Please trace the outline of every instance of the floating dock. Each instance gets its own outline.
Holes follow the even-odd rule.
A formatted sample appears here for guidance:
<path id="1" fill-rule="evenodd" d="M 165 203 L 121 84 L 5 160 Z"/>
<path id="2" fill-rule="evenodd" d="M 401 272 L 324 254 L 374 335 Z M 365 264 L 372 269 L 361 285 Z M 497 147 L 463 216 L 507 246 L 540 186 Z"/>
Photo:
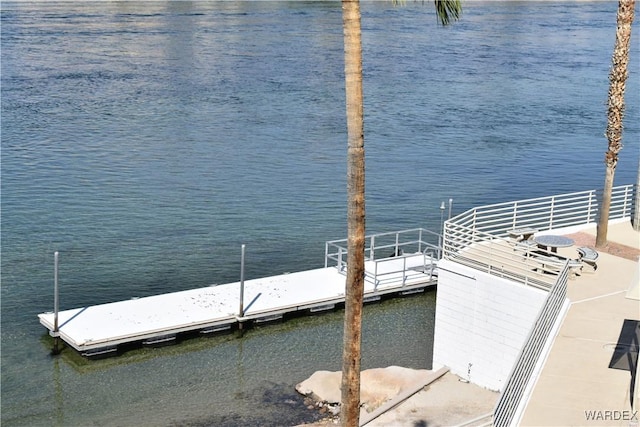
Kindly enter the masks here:
<path id="1" fill-rule="evenodd" d="M 127 343 L 160 344 L 172 342 L 178 334 L 195 331 L 205 333 L 230 329 L 240 323 L 269 321 L 281 318 L 288 313 L 305 311 L 311 313 L 333 309 L 336 305 L 344 302 L 345 278 L 344 265 L 340 265 L 286 274 L 110 303 L 62 311 L 58 313 L 58 331 L 54 331 L 55 315 L 52 311 L 38 315 L 40 322 L 54 337 L 58 337 L 83 355 L 90 357 L 115 353 L 119 346 Z M 407 294 L 421 291 L 436 284 L 437 274 L 436 261 L 421 252 L 374 261 L 367 261 L 365 267 L 365 302 L 377 300 L 388 294 Z"/>

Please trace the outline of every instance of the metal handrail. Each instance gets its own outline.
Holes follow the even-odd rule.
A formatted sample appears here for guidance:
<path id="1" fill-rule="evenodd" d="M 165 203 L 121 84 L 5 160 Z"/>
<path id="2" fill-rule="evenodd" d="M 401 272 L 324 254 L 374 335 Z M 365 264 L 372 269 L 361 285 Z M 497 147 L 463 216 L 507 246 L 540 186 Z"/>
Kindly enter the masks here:
<path id="1" fill-rule="evenodd" d="M 596 223 L 597 219 L 599 202 L 601 198 L 601 190 L 586 191 L 489 205 L 473 208 L 444 222 L 443 249 L 443 258 L 458 261 L 464 261 L 474 268 L 496 274 L 496 263 L 494 259 L 505 255 L 498 248 L 508 245 L 509 230 L 517 228 L 533 228 L 539 231 Z M 630 217 L 633 205 L 632 201 L 637 190 L 634 185 L 613 187 L 609 220 Z M 513 280 L 527 284 L 541 285 L 535 274 L 522 271 L 508 262 L 502 270 L 509 270 Z M 464 256 L 473 248 L 482 244 L 487 251 L 486 261 Z M 546 283 L 542 286 L 548 288 L 550 284 Z M 500 271 L 501 276 L 507 273 Z"/>
<path id="2" fill-rule="evenodd" d="M 479 231 L 473 231 L 470 227 L 452 226 L 449 237 L 444 240 L 443 252 L 445 258 L 487 273 L 538 288 L 548 290 L 554 283 L 563 258 L 551 252 L 532 247 L 524 242 L 518 242 Z M 552 259 L 557 259 L 556 263 L 548 263 Z"/>
<path id="3" fill-rule="evenodd" d="M 400 250 L 407 252 L 422 252 L 426 249 L 430 249 L 436 251 L 439 255 L 441 246 L 439 243 L 442 236 L 435 232 L 422 228 L 413 228 L 404 230 L 374 234 L 365 236 L 368 246 L 365 247 L 365 253 L 368 254 L 368 260 L 372 261 L 382 258 L 386 258 L 397 255 Z M 329 261 L 333 259 L 338 265 L 340 264 L 339 255 L 346 256 L 347 250 L 347 239 L 339 239 L 325 242 L 325 268 L 330 265 Z M 388 249 L 381 255 L 380 251 L 384 249 Z M 333 248 L 333 252 L 329 249 Z"/>
<path id="4" fill-rule="evenodd" d="M 543 230 L 593 223 L 597 221 L 598 208 L 601 198 L 601 189 L 580 192 L 488 205 L 474 208 L 460 214 L 446 221 L 445 224 L 453 222 L 462 225 L 466 225 L 472 228 L 505 236 L 508 229 L 526 227 L 532 227 Z M 636 190 L 634 185 L 613 187 L 609 219 L 623 218 L 631 216 L 632 202 Z"/>
<path id="5" fill-rule="evenodd" d="M 398 279 L 398 275 L 401 275 L 400 279 L 403 287 L 409 280 L 419 278 L 423 280 L 426 274 L 427 280 L 431 280 L 435 274 L 437 264 L 436 259 L 431 251 L 423 251 L 425 252 L 414 254 L 405 254 L 395 257 L 383 258 L 372 261 L 373 265 L 373 271 L 371 272 L 365 268 L 365 279 L 374 283 L 374 289 L 377 290 L 378 286 L 388 283 L 397 283 Z M 394 264 L 399 264 L 401 262 L 402 268 L 394 268 Z M 383 266 L 388 265 L 386 269 Z"/>
<path id="6" fill-rule="evenodd" d="M 365 248 L 366 262 L 374 265 L 365 271 L 365 279 L 372 281 L 376 287 L 386 281 L 395 280 L 400 274 L 403 285 L 408 280 L 415 277 L 423 277 L 426 273 L 430 281 L 437 261 L 442 255 L 442 235 L 423 228 L 414 228 L 405 230 L 368 235 L 364 238 L 368 244 Z M 342 273 L 346 272 L 347 262 L 347 238 L 325 242 L 325 267 L 334 266 Z M 394 264 L 401 264 L 399 268 L 393 268 Z"/>
<path id="7" fill-rule="evenodd" d="M 566 298 L 569 267 L 566 263 L 550 291 L 524 344 L 508 378 L 502 393 L 494 409 L 493 420 L 493 425 L 497 427 L 506 427 L 512 425 L 516 421 L 518 410 L 522 402 L 537 365 L 551 332 L 561 315 Z"/>

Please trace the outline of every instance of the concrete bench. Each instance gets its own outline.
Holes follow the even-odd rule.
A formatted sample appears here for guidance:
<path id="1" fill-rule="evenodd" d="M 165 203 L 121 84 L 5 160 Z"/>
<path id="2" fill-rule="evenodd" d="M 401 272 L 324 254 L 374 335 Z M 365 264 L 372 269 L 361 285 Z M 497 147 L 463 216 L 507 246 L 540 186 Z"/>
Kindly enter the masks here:
<path id="1" fill-rule="evenodd" d="M 513 238 L 516 242 L 529 240 L 534 234 L 538 232 L 538 230 L 534 228 L 530 227 L 525 227 L 521 228 L 514 228 L 507 231 L 507 233 L 512 240 Z"/>
<path id="2" fill-rule="evenodd" d="M 579 255 L 579 261 L 588 265 L 593 268 L 593 272 L 597 270 L 597 265 L 596 261 L 599 255 L 596 250 L 589 247 L 578 247 L 577 251 Z"/>
<path id="3" fill-rule="evenodd" d="M 515 228 L 507 230 L 507 233 L 510 239 L 510 244 L 512 244 L 514 251 L 520 251 L 524 253 L 524 257 L 526 258 L 530 256 L 530 252 L 536 248 L 537 248 L 537 244 L 531 239 L 538 230 L 531 227 L 522 227 L 520 228 Z"/>
<path id="4" fill-rule="evenodd" d="M 535 251 L 531 253 L 533 259 L 539 263 L 540 263 L 540 267 L 535 269 L 554 274 L 559 274 L 563 267 L 568 261 L 569 273 L 569 278 L 574 279 L 582 270 L 583 265 L 581 261 L 567 258 L 557 255 L 552 255 L 539 251 Z"/>
<path id="5" fill-rule="evenodd" d="M 516 241 L 516 242 L 514 246 L 514 251 L 520 251 L 524 252 L 524 256 L 525 258 L 529 257 L 532 251 L 538 248 L 538 245 L 532 240 L 530 240 L 526 239 L 528 240 L 524 240 Z"/>

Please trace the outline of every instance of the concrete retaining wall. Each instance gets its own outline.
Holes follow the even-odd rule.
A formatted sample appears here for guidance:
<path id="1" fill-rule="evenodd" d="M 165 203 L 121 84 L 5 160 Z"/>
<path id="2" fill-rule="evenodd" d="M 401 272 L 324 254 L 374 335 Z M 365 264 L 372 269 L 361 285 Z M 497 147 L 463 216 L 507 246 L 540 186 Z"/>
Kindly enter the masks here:
<path id="1" fill-rule="evenodd" d="M 434 342 L 433 369 L 445 366 L 449 367 L 451 372 L 473 383 L 491 390 L 501 390 L 547 296 L 547 292 L 493 276 L 447 260 L 440 260 L 438 267 L 439 271 Z"/>

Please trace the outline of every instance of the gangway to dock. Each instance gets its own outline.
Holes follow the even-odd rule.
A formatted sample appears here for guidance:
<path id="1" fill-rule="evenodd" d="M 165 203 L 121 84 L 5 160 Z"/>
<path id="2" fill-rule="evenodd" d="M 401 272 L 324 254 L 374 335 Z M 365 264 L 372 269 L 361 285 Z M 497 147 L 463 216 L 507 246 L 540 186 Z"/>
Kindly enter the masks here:
<path id="1" fill-rule="evenodd" d="M 49 330 L 50 335 L 58 337 L 81 354 L 89 357 L 115 353 L 121 345 L 129 343 L 160 344 L 171 342 L 180 334 L 190 332 L 208 333 L 229 329 L 244 323 L 269 321 L 282 318 L 285 314 L 299 312 L 303 314 L 329 310 L 344 302 L 346 264 L 342 262 L 337 265 L 329 265 L 321 268 L 164 294 L 60 311 L 57 318 L 57 331 L 54 311 L 38 314 L 40 323 Z M 429 251 L 423 251 L 377 259 L 371 258 L 365 262 L 365 301 L 375 301 L 386 295 L 410 294 L 436 285 L 437 273 L 437 261 Z"/>

